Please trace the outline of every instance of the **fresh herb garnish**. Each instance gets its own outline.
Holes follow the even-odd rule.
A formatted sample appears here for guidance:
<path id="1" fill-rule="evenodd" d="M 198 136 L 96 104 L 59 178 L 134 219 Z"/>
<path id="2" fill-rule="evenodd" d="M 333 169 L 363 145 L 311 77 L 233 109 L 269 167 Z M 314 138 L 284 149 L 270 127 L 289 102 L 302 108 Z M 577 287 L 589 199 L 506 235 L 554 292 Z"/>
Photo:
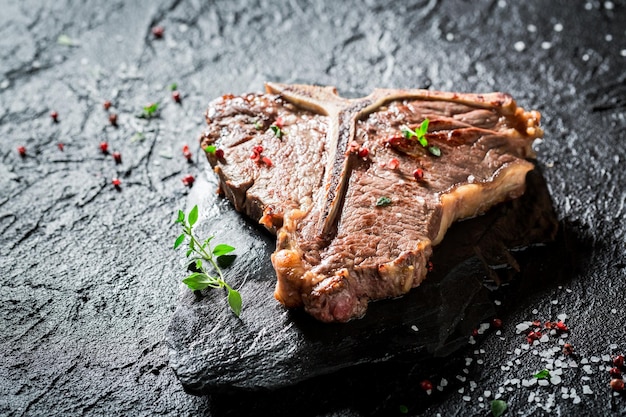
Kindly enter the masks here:
<path id="1" fill-rule="evenodd" d="M 142 112 L 136 117 L 140 118 L 149 119 L 156 116 L 159 108 L 159 104 L 160 103 L 157 102 L 150 104 L 143 107 Z"/>
<path id="2" fill-rule="evenodd" d="M 495 400 L 491 401 L 491 411 L 493 416 L 496 417 L 501 417 L 508 407 L 508 405 L 505 401 L 501 400 Z"/>
<path id="3" fill-rule="evenodd" d="M 169 89 L 172 91 L 174 91 L 178 89 L 178 87 L 177 83 L 173 83 L 169 85 Z"/>
<path id="4" fill-rule="evenodd" d="M 135 142 L 140 141 L 145 139 L 145 135 L 141 132 L 137 132 L 131 137 L 130 141 L 133 142 Z"/>
<path id="5" fill-rule="evenodd" d="M 263 125 L 263 123 L 261 121 L 257 120 L 254 122 L 254 126 L 256 130 L 258 130 L 262 129 Z"/>
<path id="6" fill-rule="evenodd" d="M 390 198 L 385 196 L 378 198 L 378 200 L 376 202 L 376 206 L 378 207 L 382 207 L 390 205 L 392 202 Z"/>
<path id="7" fill-rule="evenodd" d="M 546 379 L 550 377 L 550 375 L 549 370 L 545 369 L 544 369 L 533 375 L 534 378 L 541 379 Z"/>
<path id="8" fill-rule="evenodd" d="M 217 148 L 216 147 L 215 145 L 209 145 L 204 148 L 204 149 L 206 153 L 213 154 L 215 153 Z"/>
<path id="9" fill-rule="evenodd" d="M 274 133 L 276 137 L 280 139 L 283 135 L 281 128 L 275 125 L 271 125 L 270 128 Z"/>
<path id="10" fill-rule="evenodd" d="M 427 148 L 429 152 L 435 156 L 439 157 L 441 155 L 441 151 L 439 147 L 432 145 L 430 147 L 428 141 L 425 136 L 428 131 L 429 119 L 425 118 L 423 122 L 414 130 L 412 130 L 405 126 L 401 128 L 403 135 L 406 139 L 415 139 L 419 142 L 422 147 Z"/>
<path id="11" fill-rule="evenodd" d="M 400 405 L 399 408 L 399 412 L 402 414 L 407 414 L 409 410 L 408 411 L 408 407 L 405 405 Z"/>
<path id="12" fill-rule="evenodd" d="M 79 42 L 71 38 L 68 35 L 62 34 L 58 36 L 57 40 L 57 44 L 64 46 L 70 46 L 68 47 L 78 46 Z"/>
<path id="13" fill-rule="evenodd" d="M 230 307 L 236 316 L 240 315 L 242 307 L 242 301 L 240 293 L 228 285 L 224 279 L 222 271 L 218 265 L 218 259 L 234 251 L 234 247 L 224 244 L 219 244 L 212 248 L 211 241 L 214 237 L 213 235 L 201 242 L 194 234 L 192 228 L 198 219 L 198 207 L 196 204 L 186 217 L 183 211 L 179 210 L 176 222 L 181 224 L 183 233 L 176 238 L 174 245 L 174 249 L 176 249 L 187 240 L 189 249 L 186 251 L 186 255 L 189 260 L 187 265 L 192 266 L 195 271 L 182 280 L 191 290 L 201 290 L 207 288 L 224 288 L 227 292 L 227 300 Z M 209 271 L 213 271 L 214 275 L 210 275 Z M 205 262 L 209 264 L 208 269 Z"/>

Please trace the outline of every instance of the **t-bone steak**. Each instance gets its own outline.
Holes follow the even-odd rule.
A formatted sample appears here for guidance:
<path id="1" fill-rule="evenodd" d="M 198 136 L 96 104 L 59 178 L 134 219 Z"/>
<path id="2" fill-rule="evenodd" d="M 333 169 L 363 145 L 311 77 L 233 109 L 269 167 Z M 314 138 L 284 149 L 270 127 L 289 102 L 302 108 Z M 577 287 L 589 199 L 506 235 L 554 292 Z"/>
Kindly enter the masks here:
<path id="1" fill-rule="evenodd" d="M 370 300 L 401 296 L 420 284 L 427 274 L 432 247 L 440 242 L 453 221 L 479 215 L 498 203 L 524 194 L 526 173 L 535 167 L 528 159 L 534 157 L 532 142 L 543 135 L 539 113 L 518 108 L 512 97 L 504 93 L 468 94 L 424 90 L 377 89 L 367 97 L 352 99 L 341 98 L 333 87 L 267 83 L 266 94 L 226 95 L 211 102 L 206 114 L 208 128 L 201 137 L 201 143 L 219 179 L 219 191 L 229 199 L 237 210 L 251 217 L 277 236 L 277 248 L 271 259 L 277 275 L 275 297 L 287 307 L 303 307 L 312 316 L 324 322 L 343 322 L 363 316 Z M 428 118 L 428 132 L 421 138 L 406 133 L 407 129 L 417 131 Z"/>

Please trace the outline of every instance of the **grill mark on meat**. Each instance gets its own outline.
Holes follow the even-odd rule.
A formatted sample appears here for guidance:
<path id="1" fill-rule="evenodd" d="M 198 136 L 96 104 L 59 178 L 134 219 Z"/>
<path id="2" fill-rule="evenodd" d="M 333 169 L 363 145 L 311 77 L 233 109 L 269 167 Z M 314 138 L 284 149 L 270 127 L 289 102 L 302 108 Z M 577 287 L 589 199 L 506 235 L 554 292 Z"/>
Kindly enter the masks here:
<path id="1" fill-rule="evenodd" d="M 524 112 L 508 94 L 496 93 L 482 95 L 447 93 L 424 90 L 376 90 L 367 97 L 350 100 L 339 97 L 333 87 L 294 86 L 267 84 L 267 91 L 278 95 L 257 95 L 252 99 L 230 98 L 212 103 L 207 113 L 209 129 L 202 138 L 203 146 L 213 143 L 236 144 L 224 162 L 207 155 L 220 179 L 220 187 L 239 210 L 258 220 L 277 236 L 277 247 L 272 259 L 277 275 L 276 298 L 288 307 L 304 306 L 309 313 L 322 321 L 345 321 L 364 314 L 369 300 L 402 295 L 425 279 L 427 258 L 453 221 L 479 214 L 495 204 L 523 194 L 526 173 L 534 167 L 524 159 L 533 157 L 532 140 L 542 135 L 537 111 Z M 245 115 L 255 114 L 262 120 L 293 119 L 297 126 L 311 126 L 314 131 L 295 128 L 279 142 L 270 134 L 252 131 L 252 139 L 245 138 L 250 131 L 238 113 L 228 108 L 234 99 L 237 108 L 248 105 Z M 417 127 L 426 117 L 431 121 L 426 139 L 442 149 L 442 158 L 433 158 L 419 145 L 404 142 L 403 146 L 388 146 L 387 138 L 398 134 L 402 125 Z M 266 143 L 276 163 L 270 171 L 249 164 L 245 152 L 256 143 Z M 366 162 L 347 150 L 352 141 L 371 150 Z M 375 197 L 386 194 L 393 198 L 393 204 L 383 209 L 373 208 Z M 394 170 L 381 168 L 379 163 L 394 157 L 401 160 L 400 167 Z M 417 184 L 411 171 L 416 167 L 424 168 L 424 179 Z M 308 157 L 295 157 L 294 148 L 314 150 Z"/>

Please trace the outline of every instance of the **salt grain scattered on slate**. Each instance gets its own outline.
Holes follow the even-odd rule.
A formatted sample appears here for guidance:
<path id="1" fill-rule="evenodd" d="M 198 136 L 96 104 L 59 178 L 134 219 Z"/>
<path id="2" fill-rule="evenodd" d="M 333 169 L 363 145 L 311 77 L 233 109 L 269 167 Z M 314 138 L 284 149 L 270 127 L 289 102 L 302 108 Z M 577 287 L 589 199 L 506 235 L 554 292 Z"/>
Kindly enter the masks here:
<path id="1" fill-rule="evenodd" d="M 519 52 L 520 52 L 524 51 L 525 47 L 525 43 L 523 41 L 519 41 L 514 44 L 514 49 Z"/>

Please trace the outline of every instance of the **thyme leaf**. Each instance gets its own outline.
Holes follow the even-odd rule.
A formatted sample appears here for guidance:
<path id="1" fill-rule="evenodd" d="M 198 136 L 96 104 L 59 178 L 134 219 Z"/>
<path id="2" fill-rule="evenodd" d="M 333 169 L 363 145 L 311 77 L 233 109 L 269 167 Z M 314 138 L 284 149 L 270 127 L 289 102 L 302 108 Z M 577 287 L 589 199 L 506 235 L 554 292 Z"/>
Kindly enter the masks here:
<path id="1" fill-rule="evenodd" d="M 215 236 L 211 236 L 203 241 L 200 241 L 193 231 L 193 227 L 197 222 L 199 214 L 198 206 L 196 204 L 187 215 L 179 209 L 175 223 L 180 224 L 182 228 L 182 234 L 177 237 L 174 244 L 174 249 L 179 248 L 187 240 L 189 249 L 185 252 L 187 258 L 194 255 L 187 264 L 193 272 L 182 280 L 191 290 L 202 290 L 206 288 L 225 289 L 227 293 L 227 301 L 234 314 L 239 317 L 242 309 L 242 298 L 240 293 L 234 289 L 225 281 L 222 270 L 218 264 L 221 257 L 224 256 L 232 257 L 234 255 L 228 255 L 236 249 L 228 244 L 219 244 L 212 248 L 210 243 Z"/>

